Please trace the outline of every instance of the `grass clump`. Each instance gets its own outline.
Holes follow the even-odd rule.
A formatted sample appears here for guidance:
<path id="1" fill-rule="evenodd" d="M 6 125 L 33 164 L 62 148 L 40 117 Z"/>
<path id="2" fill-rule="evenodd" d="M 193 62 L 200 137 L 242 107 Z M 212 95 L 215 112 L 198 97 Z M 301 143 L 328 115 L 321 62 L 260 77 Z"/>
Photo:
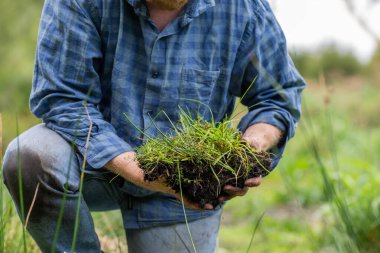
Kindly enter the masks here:
<path id="1" fill-rule="evenodd" d="M 242 188 L 246 179 L 268 174 L 271 161 L 270 156 L 267 152 L 260 152 L 249 146 L 247 142 L 242 139 L 242 135 L 238 130 L 231 127 L 230 121 L 226 121 L 216 124 L 205 121 L 201 117 L 193 118 L 183 111 L 181 112 L 179 121 L 177 125 L 172 124 L 173 128 L 172 133 L 168 134 L 161 133 L 157 138 L 149 138 L 137 151 L 137 159 L 141 167 L 145 173 L 145 180 L 152 181 L 159 179 L 163 180 L 166 184 L 177 192 L 179 192 L 181 187 L 183 195 L 190 200 L 203 206 L 207 203 L 213 204 L 214 206 L 218 204 L 218 198 L 223 192 L 224 185 L 231 185 Z"/>

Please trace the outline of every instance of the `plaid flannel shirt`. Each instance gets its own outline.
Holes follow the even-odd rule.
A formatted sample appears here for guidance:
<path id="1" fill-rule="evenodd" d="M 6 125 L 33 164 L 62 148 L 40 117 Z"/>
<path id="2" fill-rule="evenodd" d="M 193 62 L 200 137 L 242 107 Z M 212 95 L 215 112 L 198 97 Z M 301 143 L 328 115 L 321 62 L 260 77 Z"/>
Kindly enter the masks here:
<path id="1" fill-rule="evenodd" d="M 222 120 L 234 110 L 235 98 L 247 93 L 241 103 L 249 107 L 249 111 L 241 120 L 238 126 L 242 132 L 251 125 L 260 122 L 274 125 L 284 132 L 283 140 L 272 151 L 275 157 L 272 168 L 276 166 L 287 142 L 293 135 L 300 116 L 300 93 L 306 84 L 295 68 L 287 52 L 285 37 L 266 0 L 190 0 L 182 13 L 161 32 L 153 24 L 143 0 L 46 0 L 40 26 L 30 106 L 33 113 L 44 120 L 47 126 L 57 132 L 67 140 L 75 143 L 79 156 L 84 154 L 87 135 L 91 119 L 93 126 L 87 154 L 87 164 L 93 169 L 100 169 L 110 160 L 121 153 L 133 150 L 143 142 L 144 136 L 125 119 L 126 114 L 139 129 L 144 129 L 150 137 L 158 134 L 157 128 L 166 131 L 171 127 L 167 119 L 160 111 L 165 111 L 173 122 L 177 120 L 180 107 L 200 114 L 207 119 L 211 118 L 210 108 L 216 121 Z M 132 215 L 130 227 L 150 226 L 154 223 L 177 222 L 182 218 L 170 218 L 171 202 L 158 205 L 164 209 L 161 217 L 150 219 L 153 214 L 147 214 L 144 222 L 139 222 L 136 212 L 142 213 L 157 206 L 157 199 L 150 201 L 145 200 Z M 126 182 L 127 188 L 132 195 L 143 196 L 146 191 Z M 151 127 L 153 117 L 155 126 Z"/>

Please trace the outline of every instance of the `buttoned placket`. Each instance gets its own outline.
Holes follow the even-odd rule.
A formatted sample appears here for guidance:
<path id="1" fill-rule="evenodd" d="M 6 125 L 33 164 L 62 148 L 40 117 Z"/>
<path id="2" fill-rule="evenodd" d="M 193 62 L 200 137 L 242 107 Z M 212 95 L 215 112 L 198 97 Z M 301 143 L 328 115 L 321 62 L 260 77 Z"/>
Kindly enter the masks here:
<path id="1" fill-rule="evenodd" d="M 211 0 L 200 9 L 196 9 L 200 2 L 196 1 L 193 2 L 186 7 L 185 12 L 174 20 L 161 32 L 159 31 L 150 18 L 146 6 L 139 1 L 129 0 L 127 1 L 135 8 L 135 12 L 139 17 L 144 40 L 148 63 L 148 70 L 145 88 L 145 94 L 143 102 L 143 128 L 147 136 L 155 136 L 157 132 L 156 127 L 152 124 L 152 120 L 159 112 L 160 95 L 165 81 L 167 68 L 166 63 L 166 43 L 167 37 L 179 33 L 181 29 L 188 25 L 192 21 L 194 17 L 198 15 L 214 4 L 214 0 Z M 146 140 L 146 135 L 141 137 Z"/>
<path id="2" fill-rule="evenodd" d="M 154 118 L 158 112 L 159 102 L 159 98 L 155 96 L 160 96 L 164 79 L 165 58 L 165 54 L 162 45 L 166 42 L 158 37 L 157 37 L 154 42 L 151 50 L 149 66 L 149 74 L 147 75 L 146 88 L 143 108 L 144 112 L 144 128 L 151 126 L 149 129 L 146 129 L 148 136 L 155 136 L 156 130 L 154 126 L 152 126 L 152 118 Z"/>
<path id="3" fill-rule="evenodd" d="M 127 0 L 133 6 L 136 14 L 139 18 L 144 40 L 148 68 L 148 72 L 146 76 L 146 81 L 143 102 L 143 125 L 141 126 L 145 131 L 145 135 L 140 137 L 146 140 L 146 136 L 156 136 L 158 131 L 157 131 L 156 127 L 167 129 L 167 124 L 164 124 L 158 120 L 153 123 L 151 119 L 155 118 L 162 108 L 160 108 L 160 100 L 162 97 L 163 88 L 168 74 L 167 60 L 167 50 L 166 45 L 169 36 L 179 33 L 185 27 L 191 23 L 193 19 L 211 7 L 215 5 L 214 0 L 209 0 L 205 2 L 198 0 L 194 0 L 186 6 L 184 12 L 170 23 L 164 30 L 160 32 L 149 17 L 149 12 L 145 5 L 141 1 Z M 164 95 L 166 103 L 169 99 Z M 170 111 L 174 108 L 170 107 Z M 172 105 L 175 106 L 175 101 Z"/>
<path id="4" fill-rule="evenodd" d="M 170 24 L 160 33 L 149 18 L 144 19 L 140 19 L 143 32 L 149 68 L 146 83 L 145 94 L 143 108 L 143 116 L 145 133 L 149 136 L 155 136 L 157 132 L 156 127 L 152 123 L 152 119 L 159 113 L 159 105 L 160 99 L 156 96 L 160 96 L 166 77 L 166 60 L 166 39 L 170 36 L 178 32 L 177 28 L 178 26 L 178 20 L 175 20 Z"/>

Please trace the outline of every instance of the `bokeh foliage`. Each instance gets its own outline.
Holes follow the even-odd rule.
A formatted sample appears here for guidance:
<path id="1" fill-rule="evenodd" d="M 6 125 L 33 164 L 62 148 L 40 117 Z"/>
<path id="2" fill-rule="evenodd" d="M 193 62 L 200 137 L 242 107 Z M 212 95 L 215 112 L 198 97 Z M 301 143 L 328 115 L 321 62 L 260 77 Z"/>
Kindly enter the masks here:
<path id="1" fill-rule="evenodd" d="M 265 178 L 262 186 L 253 190 L 245 198 L 237 198 L 227 204 L 222 223 L 219 252 L 245 252 L 249 243 L 252 232 L 261 214 L 266 212 L 252 243 L 251 252 L 347 252 L 347 247 L 360 252 L 380 252 L 380 201 L 378 192 L 380 163 L 380 116 L 380 86 L 376 82 L 380 56 L 379 51 L 368 64 L 360 61 L 349 51 L 342 51 L 336 46 L 326 46 L 317 51 L 303 52 L 293 52 L 294 61 L 300 71 L 311 82 L 305 92 L 304 101 L 306 108 L 295 139 L 291 141 L 278 168 L 269 176 Z M 0 111 L 3 117 L 3 137 L 5 146 L 16 134 L 16 120 L 19 120 L 20 132 L 39 122 L 28 110 L 28 97 L 30 92 L 38 24 L 43 1 L 39 0 L 20 1 L 2 0 L 0 6 Z M 9 196 L 4 187 L 0 187 L 0 252 L 19 252 L 21 243 L 21 225 Z M 99 236 L 107 252 L 126 252 L 125 240 L 120 215 L 116 212 L 94 214 Z M 334 187 L 336 194 L 332 196 L 326 188 L 326 180 L 311 148 L 312 144 L 318 146 L 318 153 L 327 171 L 328 180 Z M 351 236 L 347 231 L 347 220 L 342 219 L 336 203 L 343 199 L 348 208 L 349 225 L 353 227 L 356 236 Z M 37 246 L 28 237 L 28 252 L 38 252 Z M 312 127 L 315 138 L 311 138 L 310 129 Z"/>

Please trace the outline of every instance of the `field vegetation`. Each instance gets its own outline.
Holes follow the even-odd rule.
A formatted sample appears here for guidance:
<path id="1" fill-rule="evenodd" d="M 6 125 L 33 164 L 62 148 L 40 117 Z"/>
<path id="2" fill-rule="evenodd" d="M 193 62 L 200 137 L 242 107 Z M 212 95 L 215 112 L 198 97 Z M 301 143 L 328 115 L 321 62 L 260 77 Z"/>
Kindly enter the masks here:
<path id="1" fill-rule="evenodd" d="M 337 253 L 356 252 L 371 253 L 380 252 L 380 197 L 378 187 L 380 183 L 380 85 L 378 75 L 379 57 L 375 57 L 366 64 L 358 60 L 348 51 L 341 52 L 337 47 L 329 45 L 315 52 L 293 52 L 295 63 L 310 83 L 304 93 L 303 104 L 303 117 L 298 127 L 296 137 L 289 143 L 286 151 L 279 165 L 263 182 L 261 186 L 252 190 L 244 198 L 236 198 L 227 203 L 223 215 L 218 252 L 222 253 L 261 252 L 287 253 L 310 252 Z M 4 148 L 20 132 L 40 122 L 28 111 L 28 98 L 31 87 L 31 80 L 38 22 L 42 1 L 33 1 L 23 4 L 19 1 L 3 0 L 0 4 L 0 22 L 1 28 L 0 47 L 0 110 L 2 117 L 2 144 Z M 0 253 L 29 252 L 39 252 L 31 238 L 26 234 L 26 248 L 23 243 L 22 226 L 5 186 L 0 183 Z M 94 213 L 97 230 L 105 252 L 126 252 L 126 242 L 120 214 L 115 212 Z"/>

